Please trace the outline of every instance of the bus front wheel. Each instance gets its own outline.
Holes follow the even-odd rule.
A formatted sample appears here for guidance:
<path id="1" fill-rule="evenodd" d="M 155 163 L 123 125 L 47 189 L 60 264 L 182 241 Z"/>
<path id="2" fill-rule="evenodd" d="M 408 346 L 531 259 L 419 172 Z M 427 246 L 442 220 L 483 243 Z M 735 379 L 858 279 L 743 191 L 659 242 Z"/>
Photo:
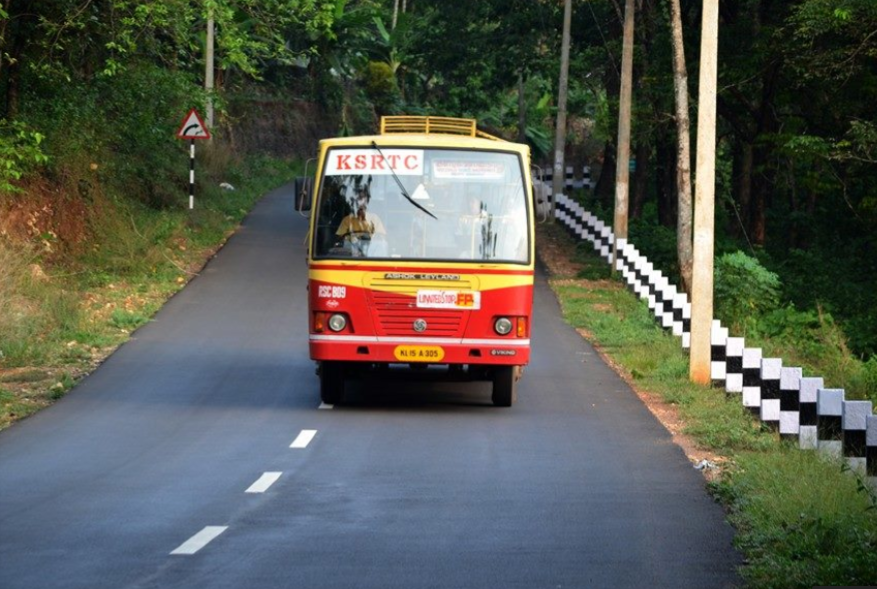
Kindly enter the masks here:
<path id="1" fill-rule="evenodd" d="M 500 407 L 511 407 L 516 400 L 516 367 L 512 366 L 497 366 L 494 371 L 493 382 L 492 400 L 495 406 Z"/>
<path id="2" fill-rule="evenodd" d="M 328 405 L 334 405 L 339 403 L 343 395 L 344 387 L 344 376 L 343 364 L 339 362 L 322 361 L 320 368 L 320 391 L 321 401 Z"/>

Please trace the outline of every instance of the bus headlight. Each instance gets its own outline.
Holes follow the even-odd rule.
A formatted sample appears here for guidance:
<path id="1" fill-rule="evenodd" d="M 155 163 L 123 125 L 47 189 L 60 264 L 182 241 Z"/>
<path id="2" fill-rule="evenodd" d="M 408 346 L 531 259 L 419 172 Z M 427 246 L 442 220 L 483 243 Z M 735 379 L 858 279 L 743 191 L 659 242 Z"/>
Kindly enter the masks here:
<path id="1" fill-rule="evenodd" d="M 340 332 L 346 327 L 347 321 L 344 315 L 340 314 L 335 314 L 330 317 L 328 321 L 328 325 L 331 330 L 335 332 Z"/>
<path id="2" fill-rule="evenodd" d="M 503 317 L 496 319 L 494 326 L 495 331 L 500 335 L 506 335 L 510 333 L 513 329 L 513 325 L 510 319 Z"/>

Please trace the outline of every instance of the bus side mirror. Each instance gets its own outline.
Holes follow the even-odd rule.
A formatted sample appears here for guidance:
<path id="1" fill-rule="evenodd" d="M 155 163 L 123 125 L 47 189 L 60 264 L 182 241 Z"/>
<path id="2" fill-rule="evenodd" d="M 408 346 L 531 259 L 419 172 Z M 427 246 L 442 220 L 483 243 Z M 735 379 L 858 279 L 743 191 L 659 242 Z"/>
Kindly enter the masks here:
<path id="1" fill-rule="evenodd" d="M 312 179 L 309 177 L 297 177 L 294 182 L 295 202 L 295 207 L 298 212 L 310 211 L 312 206 Z"/>

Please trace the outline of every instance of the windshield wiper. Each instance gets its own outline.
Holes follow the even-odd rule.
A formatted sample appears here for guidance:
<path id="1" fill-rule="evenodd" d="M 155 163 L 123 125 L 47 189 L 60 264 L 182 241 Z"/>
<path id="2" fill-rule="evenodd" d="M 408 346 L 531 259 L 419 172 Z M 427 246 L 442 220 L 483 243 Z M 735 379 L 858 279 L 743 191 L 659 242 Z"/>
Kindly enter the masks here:
<path id="1" fill-rule="evenodd" d="M 375 141 L 372 141 L 373 148 L 377 150 L 379 154 L 387 164 L 390 171 L 393 177 L 401 191 L 402 195 L 413 205 L 434 219 L 438 219 L 435 215 L 414 200 L 409 194 L 390 164 L 389 160 L 385 157 L 382 151 Z"/>

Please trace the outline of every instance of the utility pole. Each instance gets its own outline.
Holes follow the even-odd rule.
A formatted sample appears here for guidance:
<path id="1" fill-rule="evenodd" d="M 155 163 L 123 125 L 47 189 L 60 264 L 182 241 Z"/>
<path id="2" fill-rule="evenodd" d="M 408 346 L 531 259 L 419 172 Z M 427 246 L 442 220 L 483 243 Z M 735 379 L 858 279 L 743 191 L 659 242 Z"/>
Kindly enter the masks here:
<path id="1" fill-rule="evenodd" d="M 622 60 L 618 130 L 618 138 L 614 219 L 614 230 L 615 240 L 613 247 L 612 273 L 616 273 L 616 262 L 618 254 L 617 245 L 619 239 L 627 240 L 628 234 L 629 161 L 630 157 L 633 46 L 634 42 L 634 0 L 626 0 L 624 14 Z"/>
<path id="2" fill-rule="evenodd" d="M 703 0 L 703 13 L 699 84 L 694 224 L 690 366 L 690 381 L 707 385 L 710 381 L 711 326 L 713 315 L 714 222 L 716 118 L 717 57 L 718 43 L 718 0 Z"/>
<path id="3" fill-rule="evenodd" d="M 208 5 L 205 58 L 205 90 L 207 95 L 206 112 L 206 124 L 209 129 L 213 129 L 214 125 L 213 93 L 214 89 L 214 20 L 213 7 Z"/>
<path id="4" fill-rule="evenodd" d="M 567 102 L 571 17 L 571 0 L 564 0 L 564 14 L 562 38 L 561 59 L 558 95 L 558 106 L 556 122 L 556 133 L 552 195 L 550 215 L 553 219 L 557 196 L 561 194 L 564 181 L 564 156 L 566 136 L 566 114 Z"/>

